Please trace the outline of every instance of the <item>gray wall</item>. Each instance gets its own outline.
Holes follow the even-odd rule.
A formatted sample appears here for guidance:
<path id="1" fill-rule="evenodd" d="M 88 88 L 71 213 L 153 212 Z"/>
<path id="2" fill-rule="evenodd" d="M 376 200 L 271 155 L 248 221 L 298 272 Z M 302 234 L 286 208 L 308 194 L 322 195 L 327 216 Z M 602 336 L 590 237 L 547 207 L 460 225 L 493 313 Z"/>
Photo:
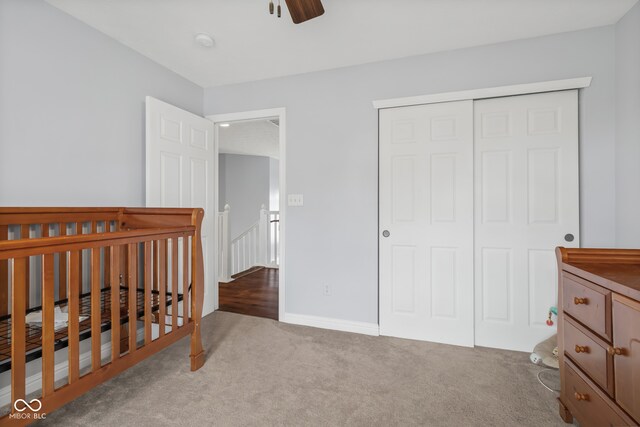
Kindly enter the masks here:
<path id="1" fill-rule="evenodd" d="M 377 250 L 378 171 L 377 160 L 377 111 L 372 108 L 371 100 L 585 76 L 594 76 L 592 86 L 581 93 L 581 213 L 583 245 L 588 246 L 615 246 L 615 152 L 614 111 L 615 107 L 614 26 L 459 50 L 269 80 L 205 89 L 204 114 L 224 113 L 278 107 L 287 107 L 287 193 L 304 193 L 304 207 L 290 207 L 287 212 L 286 312 L 298 313 L 367 322 L 377 322 L 378 304 Z M 331 296 L 323 296 L 322 285 L 331 284 Z"/>
<path id="2" fill-rule="evenodd" d="M 224 209 L 225 204 L 229 204 L 231 209 L 229 217 L 230 227 L 230 236 L 233 240 L 259 220 L 259 211 L 263 203 L 268 210 L 269 202 L 270 180 L 270 158 L 261 156 L 226 154 L 219 154 L 219 205 L 220 210 Z"/>
<path id="3" fill-rule="evenodd" d="M 617 247 L 640 247 L 640 88 L 640 3 L 638 3 L 616 25 L 615 39 L 616 61 L 616 143 L 617 147 L 616 168 L 616 181 L 617 185 L 616 202 L 616 231 Z"/>
<path id="4" fill-rule="evenodd" d="M 203 89 L 40 0 L 0 0 L 0 205 L 144 205 L 144 96 L 150 95 L 198 114 L 202 113 Z"/>

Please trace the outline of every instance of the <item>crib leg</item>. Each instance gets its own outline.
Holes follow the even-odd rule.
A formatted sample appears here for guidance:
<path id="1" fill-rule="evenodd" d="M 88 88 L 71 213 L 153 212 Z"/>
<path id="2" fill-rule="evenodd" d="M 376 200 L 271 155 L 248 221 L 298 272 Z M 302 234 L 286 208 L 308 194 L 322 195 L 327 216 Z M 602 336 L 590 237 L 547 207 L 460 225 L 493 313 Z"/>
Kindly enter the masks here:
<path id="1" fill-rule="evenodd" d="M 204 365 L 205 360 L 205 356 L 202 345 L 201 339 L 201 335 L 199 322 L 198 320 L 194 326 L 191 338 L 191 353 L 190 357 L 191 361 L 191 371 L 196 371 Z"/>
<path id="2" fill-rule="evenodd" d="M 194 324 L 194 328 L 191 334 L 191 352 L 190 356 L 191 362 L 191 371 L 196 371 L 204 365 L 205 357 L 202 345 L 201 336 L 201 321 L 202 305 L 197 305 L 198 298 L 196 297 L 192 306 L 192 320 Z"/>
<path id="3" fill-rule="evenodd" d="M 205 359 L 205 355 L 203 349 L 201 337 L 201 322 L 203 302 L 202 290 L 200 286 L 194 286 L 192 290 L 193 293 L 191 310 L 192 314 L 193 330 L 191 334 L 191 351 L 190 355 L 191 363 L 191 371 L 196 371 L 204 365 Z"/>
<path id="4" fill-rule="evenodd" d="M 204 210 L 198 209 L 192 218 L 192 222 L 196 227 L 195 237 L 192 241 L 192 252 L 193 256 L 192 273 L 192 281 L 191 316 L 194 326 L 191 337 L 191 371 L 196 371 L 204 365 L 205 359 L 201 338 L 201 322 L 204 299 L 204 264 L 203 259 L 202 244 L 200 236 L 201 225 L 204 214 Z"/>

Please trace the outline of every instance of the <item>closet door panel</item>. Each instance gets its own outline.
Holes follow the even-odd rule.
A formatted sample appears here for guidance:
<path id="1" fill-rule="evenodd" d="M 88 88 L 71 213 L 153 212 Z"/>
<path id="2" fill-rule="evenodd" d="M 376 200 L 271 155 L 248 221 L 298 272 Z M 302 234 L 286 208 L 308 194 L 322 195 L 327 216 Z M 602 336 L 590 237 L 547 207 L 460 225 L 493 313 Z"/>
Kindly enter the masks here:
<path id="1" fill-rule="evenodd" d="M 473 340 L 473 114 L 471 101 L 380 110 L 380 329 L 384 335 L 472 346 Z"/>
<path id="2" fill-rule="evenodd" d="M 578 126 L 577 91 L 567 91 L 481 100 L 474 103 L 475 128 L 474 132 L 475 168 L 475 341 L 477 345 L 525 351 L 531 351 L 534 345 L 556 332 L 545 323 L 547 311 L 557 300 L 557 276 L 554 250 L 556 246 L 579 247 Z"/>

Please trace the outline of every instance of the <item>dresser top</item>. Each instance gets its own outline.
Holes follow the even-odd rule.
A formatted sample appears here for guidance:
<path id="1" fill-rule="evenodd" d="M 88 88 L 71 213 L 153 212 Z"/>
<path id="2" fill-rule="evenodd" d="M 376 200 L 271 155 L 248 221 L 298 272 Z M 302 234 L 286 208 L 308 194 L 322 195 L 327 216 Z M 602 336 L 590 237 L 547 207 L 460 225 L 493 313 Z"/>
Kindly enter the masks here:
<path id="1" fill-rule="evenodd" d="M 562 263 L 564 270 L 588 280 L 610 290 L 640 301 L 640 264 L 601 263 L 595 262 L 587 262 L 583 263 L 579 262 Z"/>

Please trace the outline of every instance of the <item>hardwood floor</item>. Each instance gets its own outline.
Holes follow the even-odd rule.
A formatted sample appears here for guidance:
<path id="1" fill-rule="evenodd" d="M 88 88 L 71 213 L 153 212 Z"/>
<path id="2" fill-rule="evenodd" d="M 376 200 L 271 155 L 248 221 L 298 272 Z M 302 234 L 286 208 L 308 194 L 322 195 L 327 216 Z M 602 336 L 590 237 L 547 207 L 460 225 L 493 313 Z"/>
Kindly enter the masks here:
<path id="1" fill-rule="evenodd" d="M 278 269 L 264 268 L 236 279 L 229 283 L 219 283 L 219 310 L 236 313 L 278 320 Z"/>

